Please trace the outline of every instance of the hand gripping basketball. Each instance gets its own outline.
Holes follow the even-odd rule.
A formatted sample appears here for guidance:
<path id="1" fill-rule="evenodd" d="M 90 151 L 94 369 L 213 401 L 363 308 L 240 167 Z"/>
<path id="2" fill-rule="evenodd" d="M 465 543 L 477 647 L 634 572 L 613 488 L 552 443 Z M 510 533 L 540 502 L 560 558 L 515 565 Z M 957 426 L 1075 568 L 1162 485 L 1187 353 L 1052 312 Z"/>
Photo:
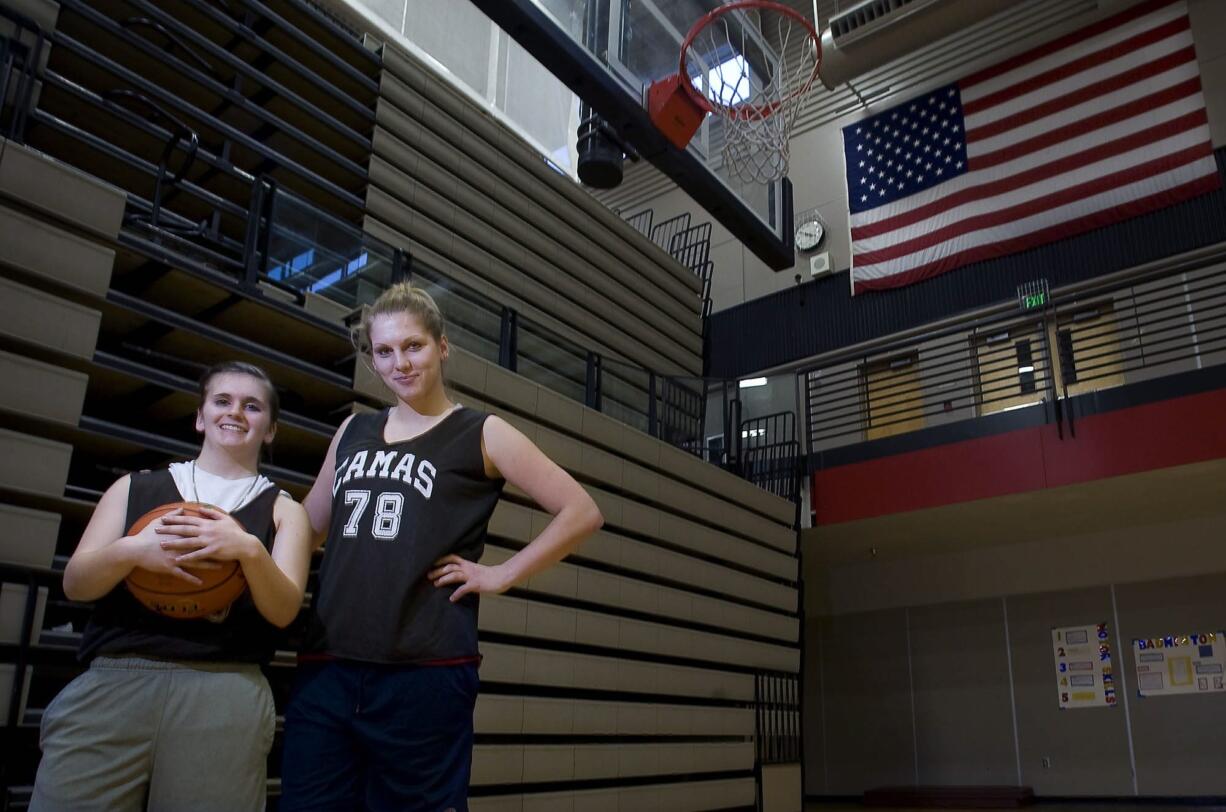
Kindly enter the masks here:
<path id="1" fill-rule="evenodd" d="M 182 619 L 193 619 L 205 617 L 226 609 L 246 590 L 247 584 L 238 561 L 218 561 L 219 567 L 206 569 L 184 565 L 201 583 L 197 585 L 168 574 L 157 573 L 141 568 L 134 569 L 125 580 L 126 587 L 140 603 L 150 610 L 168 617 Z M 197 502 L 176 502 L 157 507 L 137 519 L 126 534 L 133 537 L 151 523 L 172 512 L 181 509 L 188 515 L 205 517 L 199 508 L 220 509 Z"/>

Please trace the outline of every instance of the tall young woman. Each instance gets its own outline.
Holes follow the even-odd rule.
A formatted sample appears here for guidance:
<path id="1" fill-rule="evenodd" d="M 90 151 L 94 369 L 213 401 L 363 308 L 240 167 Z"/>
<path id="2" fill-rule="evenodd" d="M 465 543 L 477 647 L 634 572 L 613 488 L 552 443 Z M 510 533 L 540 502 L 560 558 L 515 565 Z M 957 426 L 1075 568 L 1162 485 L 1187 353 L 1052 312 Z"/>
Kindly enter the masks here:
<path id="1" fill-rule="evenodd" d="M 350 417 L 339 429 L 305 505 L 316 533 L 328 532 L 317 609 L 317 637 L 302 657 L 287 713 L 280 808 L 284 810 L 466 810 L 473 735 L 472 716 L 478 685 L 477 609 L 479 593 L 500 593 L 558 561 L 602 524 L 602 516 L 584 489 L 503 419 L 455 404 L 443 386 L 443 365 L 450 352 L 441 314 L 428 293 L 403 283 L 387 290 L 365 314 L 356 342 L 398 401 L 391 409 Z M 488 523 L 506 481 L 512 483 L 553 514 L 552 522 L 529 544 L 499 566 L 480 565 Z"/>
<path id="2" fill-rule="evenodd" d="M 293 621 L 302 603 L 311 550 L 310 524 L 302 507 L 257 472 L 261 449 L 274 438 L 278 409 L 277 394 L 266 374 L 254 365 L 232 362 L 212 367 L 201 379 L 196 428 L 204 437 L 197 459 L 122 477 L 103 494 L 64 573 L 64 592 L 70 599 L 96 602 L 78 655 L 91 666 L 55 698 L 42 715 L 42 755 L 30 809 L 35 810 L 120 810 L 262 810 L 266 795 L 266 760 L 274 737 L 275 713 L 271 691 L 259 668 L 271 658 L 278 630 Z M 199 584 L 192 568 L 212 568 L 229 559 L 239 562 L 249 588 L 227 611 L 203 620 L 172 619 L 153 613 L 138 603 L 121 582 L 137 566 Z M 124 535 L 134 521 L 153 508 L 178 501 L 198 501 L 218 506 L 202 517 L 171 513 L 132 536 Z"/>

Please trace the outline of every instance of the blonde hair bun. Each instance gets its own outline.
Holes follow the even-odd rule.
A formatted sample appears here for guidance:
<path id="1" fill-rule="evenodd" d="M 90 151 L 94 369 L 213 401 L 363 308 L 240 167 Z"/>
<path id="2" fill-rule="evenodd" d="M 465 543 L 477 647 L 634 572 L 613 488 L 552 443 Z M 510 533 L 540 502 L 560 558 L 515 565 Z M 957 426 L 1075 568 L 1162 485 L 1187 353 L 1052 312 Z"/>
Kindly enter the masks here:
<path id="1" fill-rule="evenodd" d="M 425 289 L 413 286 L 410 282 L 400 282 L 389 287 L 370 305 L 365 308 L 361 319 L 352 332 L 353 344 L 360 354 L 369 356 L 371 352 L 370 329 L 372 322 L 377 316 L 400 313 L 408 313 L 417 319 L 421 325 L 437 342 L 445 336 L 444 318 L 435 300 Z"/>

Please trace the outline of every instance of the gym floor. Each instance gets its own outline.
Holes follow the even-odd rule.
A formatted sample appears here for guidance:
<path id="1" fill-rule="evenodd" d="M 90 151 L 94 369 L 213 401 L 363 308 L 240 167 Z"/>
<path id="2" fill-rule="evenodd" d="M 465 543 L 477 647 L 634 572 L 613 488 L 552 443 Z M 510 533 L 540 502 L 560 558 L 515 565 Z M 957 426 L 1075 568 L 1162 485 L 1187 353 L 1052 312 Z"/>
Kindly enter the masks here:
<path id="1" fill-rule="evenodd" d="M 1040 802 L 1022 809 L 1038 812 L 1188 812 L 1192 810 L 1199 812 L 1226 812 L 1226 804 L 1212 804 L 1208 805 L 1168 803 L 1141 803 L 1088 801 L 1086 802 Z M 804 812 L 864 812 L 871 809 L 881 812 L 954 812 L 944 808 L 930 807 L 912 810 L 902 808 L 866 807 L 857 803 L 841 801 L 843 802 L 807 802 L 804 807 Z M 967 812 L 961 808 L 956 812 Z"/>

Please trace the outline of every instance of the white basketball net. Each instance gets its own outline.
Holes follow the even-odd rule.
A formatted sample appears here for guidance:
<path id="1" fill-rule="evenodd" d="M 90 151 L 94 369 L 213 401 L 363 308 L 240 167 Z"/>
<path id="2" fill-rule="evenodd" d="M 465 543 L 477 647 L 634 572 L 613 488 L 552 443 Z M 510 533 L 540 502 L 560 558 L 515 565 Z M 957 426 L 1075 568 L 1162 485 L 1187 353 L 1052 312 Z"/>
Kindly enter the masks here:
<path id="1" fill-rule="evenodd" d="M 685 52 L 685 64 L 695 88 L 711 102 L 713 114 L 722 120 L 722 158 L 729 175 L 748 183 L 765 184 L 779 180 L 788 173 L 790 135 L 803 105 L 815 86 L 818 47 L 808 27 L 790 16 L 768 8 L 752 8 L 719 15 L 700 30 Z"/>

